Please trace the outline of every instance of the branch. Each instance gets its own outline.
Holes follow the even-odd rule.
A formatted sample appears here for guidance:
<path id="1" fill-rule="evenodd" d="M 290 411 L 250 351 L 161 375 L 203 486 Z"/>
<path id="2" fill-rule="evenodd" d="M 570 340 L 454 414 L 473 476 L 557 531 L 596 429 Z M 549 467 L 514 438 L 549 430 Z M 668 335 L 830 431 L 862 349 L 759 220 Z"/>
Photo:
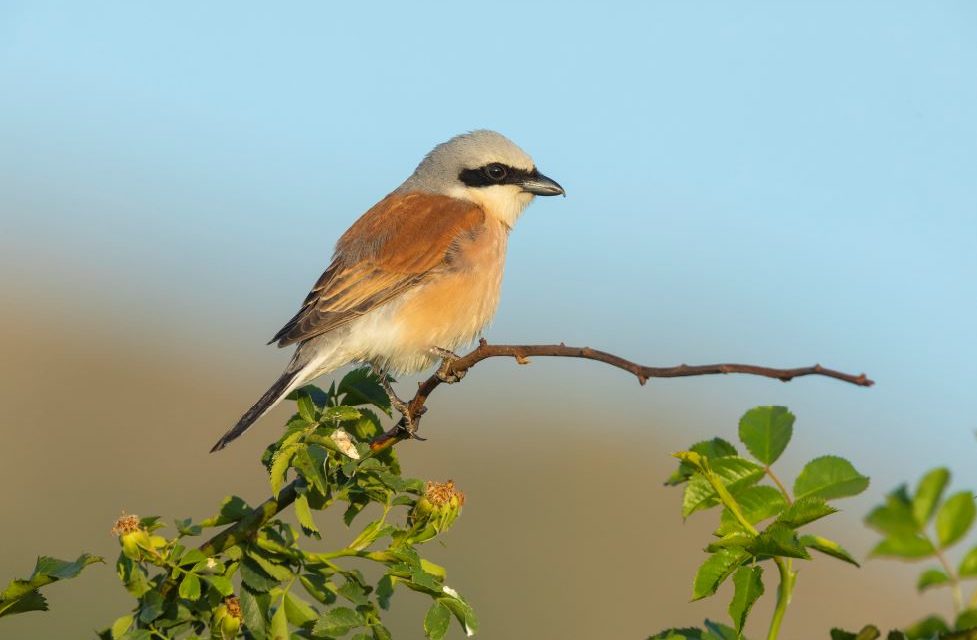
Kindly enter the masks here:
<path id="1" fill-rule="evenodd" d="M 419 384 L 418 391 L 407 404 L 411 419 L 415 426 L 426 410 L 425 403 L 432 392 L 443 383 L 442 375 L 461 377 L 476 364 L 491 357 L 512 357 L 520 364 L 527 364 L 530 356 L 572 357 L 598 361 L 626 371 L 636 376 L 642 386 L 651 378 L 670 378 L 721 374 L 740 373 L 772 378 L 787 382 L 799 377 L 814 375 L 824 376 L 864 387 L 870 387 L 875 383 L 864 374 L 854 375 L 826 368 L 818 364 L 812 366 L 787 369 L 770 368 L 756 365 L 731 363 L 702 365 L 680 365 L 669 367 L 658 367 L 644 366 L 612 354 L 587 347 L 571 347 L 561 343 L 557 345 L 490 345 L 483 338 L 474 350 L 456 359 L 445 361 L 438 373 L 431 376 Z M 396 425 L 374 441 L 371 446 L 375 452 L 412 436 L 407 427 L 406 415 Z"/>
<path id="2" fill-rule="evenodd" d="M 777 379 L 786 382 L 798 377 L 817 375 L 832 378 L 867 388 L 875 383 L 863 374 L 853 375 L 825 368 L 819 365 L 789 369 L 780 369 L 744 364 L 681 365 L 670 367 L 657 367 L 643 366 L 612 354 L 585 347 L 570 347 L 563 344 L 555 345 L 490 345 L 483 339 L 473 351 L 456 359 L 446 361 L 437 373 L 420 383 L 417 392 L 408 403 L 408 410 L 415 426 L 426 411 L 425 403 L 432 392 L 443 383 L 441 375 L 461 377 L 476 364 L 491 357 L 512 357 L 520 364 L 527 364 L 530 356 L 572 357 L 599 361 L 624 370 L 636 376 L 640 384 L 644 385 L 650 378 L 669 378 L 720 374 L 741 373 Z M 284 487 L 277 497 L 268 498 L 243 519 L 219 533 L 198 547 L 206 556 L 213 556 L 252 537 L 266 523 L 295 501 L 297 494 L 297 480 Z M 391 429 L 377 438 L 370 447 L 376 453 L 412 436 L 406 427 L 406 418 L 402 418 Z"/>

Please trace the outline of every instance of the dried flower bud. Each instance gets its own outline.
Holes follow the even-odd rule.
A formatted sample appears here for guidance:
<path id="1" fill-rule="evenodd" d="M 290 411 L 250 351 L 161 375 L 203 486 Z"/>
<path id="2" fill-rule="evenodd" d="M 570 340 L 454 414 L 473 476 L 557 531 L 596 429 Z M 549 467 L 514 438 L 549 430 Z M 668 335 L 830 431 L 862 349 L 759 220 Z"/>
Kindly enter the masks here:
<path id="1" fill-rule="evenodd" d="M 418 499 L 410 516 L 412 530 L 409 536 L 410 541 L 415 543 L 429 540 L 450 527 L 459 514 L 465 499 L 464 494 L 456 489 L 452 480 L 442 483 L 428 482 L 423 496 Z"/>
<path id="2" fill-rule="evenodd" d="M 123 511 L 122 515 L 117 520 L 111 530 L 112 535 L 120 536 L 140 530 L 140 520 L 139 516 L 132 514 L 127 514 Z"/>

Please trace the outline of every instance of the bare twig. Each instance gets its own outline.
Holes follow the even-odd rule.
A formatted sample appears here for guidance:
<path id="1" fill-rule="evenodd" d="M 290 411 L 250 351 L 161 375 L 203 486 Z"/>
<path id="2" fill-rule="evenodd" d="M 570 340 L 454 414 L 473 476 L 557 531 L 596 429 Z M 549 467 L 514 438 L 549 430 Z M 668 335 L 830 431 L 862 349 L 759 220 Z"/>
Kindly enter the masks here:
<path id="1" fill-rule="evenodd" d="M 658 367 L 644 366 L 612 354 L 587 347 L 571 347 L 564 344 L 550 345 L 490 345 L 482 338 L 477 348 L 465 355 L 445 362 L 437 374 L 431 376 L 419 384 L 417 393 L 406 405 L 415 426 L 426 409 L 425 403 L 432 392 L 443 383 L 442 376 L 453 374 L 459 378 L 478 362 L 493 357 L 512 357 L 520 364 L 526 364 L 531 356 L 571 357 L 599 361 L 632 373 L 643 386 L 650 378 L 668 378 L 737 373 L 748 374 L 777 379 L 786 382 L 802 376 L 817 375 L 832 378 L 859 386 L 870 387 L 875 383 L 864 374 L 854 375 L 826 368 L 818 364 L 812 366 L 787 369 L 770 368 L 756 365 L 728 363 L 703 365 L 680 365 L 669 367 Z M 396 425 L 374 441 L 373 450 L 381 450 L 412 435 L 406 427 L 407 419 L 403 417 Z"/>

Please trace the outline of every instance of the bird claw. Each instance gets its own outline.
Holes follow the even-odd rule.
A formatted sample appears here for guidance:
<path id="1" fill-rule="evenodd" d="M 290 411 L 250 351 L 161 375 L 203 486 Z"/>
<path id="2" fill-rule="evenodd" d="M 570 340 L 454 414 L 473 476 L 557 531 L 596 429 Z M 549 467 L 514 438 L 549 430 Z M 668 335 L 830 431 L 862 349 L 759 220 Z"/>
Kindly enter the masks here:
<path id="1" fill-rule="evenodd" d="M 407 438 L 423 441 L 426 439 L 417 435 L 417 431 L 419 427 L 420 412 L 417 416 L 413 416 L 408 403 L 400 399 L 395 392 L 389 382 L 386 372 L 380 371 L 374 367 L 381 385 L 388 397 L 392 408 L 402 414 L 402 418 L 398 425 L 398 429 L 403 432 Z"/>
<path id="2" fill-rule="evenodd" d="M 461 381 L 468 371 L 451 371 L 452 364 L 461 357 L 449 350 L 439 347 L 432 347 L 430 351 L 442 358 L 442 362 L 435 374 L 438 379 L 443 383 L 452 384 Z"/>

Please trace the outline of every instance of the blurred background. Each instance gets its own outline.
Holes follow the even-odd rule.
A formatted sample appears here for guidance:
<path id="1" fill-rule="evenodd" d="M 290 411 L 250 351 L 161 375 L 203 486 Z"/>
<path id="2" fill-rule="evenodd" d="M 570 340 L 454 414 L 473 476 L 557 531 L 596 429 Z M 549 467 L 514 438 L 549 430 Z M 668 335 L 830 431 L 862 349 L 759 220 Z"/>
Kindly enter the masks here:
<path id="1" fill-rule="evenodd" d="M 282 407 L 219 456 L 206 453 L 213 442 L 277 376 L 290 354 L 263 344 L 291 316 L 328 261 L 334 241 L 359 214 L 402 181 L 431 146 L 468 129 L 494 127 L 521 145 L 568 191 L 567 199 L 541 199 L 526 212 L 511 236 L 503 298 L 490 342 L 589 344 L 649 364 L 749 362 L 778 366 L 821 364 L 874 377 L 872 390 L 812 377 L 785 384 L 760 378 L 716 377 L 637 383 L 605 365 L 574 360 L 488 361 L 431 400 L 423 441 L 398 448 L 408 475 L 457 482 L 468 496 L 464 515 L 434 556 L 480 614 L 484 638 L 641 638 L 661 628 L 725 616 L 725 598 L 687 603 L 714 514 L 679 518 L 681 491 L 661 486 L 672 465 L 668 453 L 715 434 L 734 439 L 739 415 L 756 404 L 787 404 L 798 416 L 793 442 L 779 466 L 790 478 L 815 454 L 846 454 L 873 485 L 821 529 L 864 559 L 876 539 L 860 520 L 893 487 L 940 463 L 956 471 L 953 488 L 974 488 L 977 288 L 977 5 L 971 2 L 293 3 L 273 7 L 234 3 L 56 3 L 7 1 L 0 5 L 0 504 L 0 581 L 28 574 L 38 554 L 118 553 L 109 527 L 120 512 L 203 518 L 230 492 L 256 503 L 269 492 L 256 458 L 291 408 Z M 860 570 L 820 557 L 803 565 L 784 637 L 826 637 L 830 625 L 907 624 L 927 610 L 948 611 L 946 594 L 915 595 L 915 567 L 869 559 Z M 3 638 L 89 637 L 130 605 L 108 564 L 48 590 L 52 611 L 2 621 Z M 423 599 L 406 592 L 394 601 L 396 638 L 419 637 Z M 770 584 L 751 633 L 761 635 L 774 595 Z"/>

